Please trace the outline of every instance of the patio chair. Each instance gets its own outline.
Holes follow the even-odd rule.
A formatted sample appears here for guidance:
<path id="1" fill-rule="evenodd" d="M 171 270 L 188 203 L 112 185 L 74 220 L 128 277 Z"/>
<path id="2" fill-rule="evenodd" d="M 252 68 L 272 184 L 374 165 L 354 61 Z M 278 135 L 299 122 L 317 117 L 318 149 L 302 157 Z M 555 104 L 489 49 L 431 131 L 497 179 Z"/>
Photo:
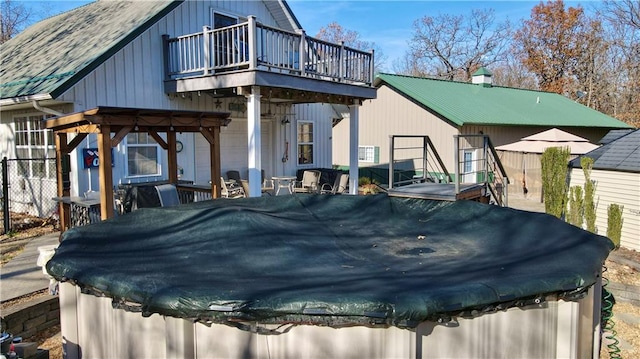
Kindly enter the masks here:
<path id="1" fill-rule="evenodd" d="M 305 170 L 301 181 L 296 181 L 293 189 L 295 193 L 318 193 L 320 188 L 319 187 L 319 183 L 321 172 L 316 170 Z"/>
<path id="2" fill-rule="evenodd" d="M 273 179 L 267 179 L 265 175 L 265 171 L 261 169 L 261 174 L 262 184 L 261 191 L 263 194 L 272 195 L 275 188 Z"/>
<path id="3" fill-rule="evenodd" d="M 241 187 L 241 179 L 240 172 L 236 170 L 230 170 L 226 172 L 228 180 L 231 181 L 235 181 L 239 187 L 240 185 Z"/>
<path id="4" fill-rule="evenodd" d="M 171 184 L 163 184 L 161 185 L 156 185 L 155 188 L 158 194 L 160 202 L 161 207 L 165 207 L 174 206 L 180 205 L 180 202 L 177 189 L 175 185 Z"/>
<path id="5" fill-rule="evenodd" d="M 323 184 L 321 190 L 321 194 L 341 194 L 345 192 L 348 186 L 349 176 L 348 174 L 343 174 L 341 173 L 337 175 L 333 185 L 327 183 Z"/>
<path id="6" fill-rule="evenodd" d="M 245 192 L 241 186 L 239 185 L 229 185 L 229 187 L 227 183 L 222 176 L 221 178 L 220 176 L 221 184 L 221 197 L 224 198 L 241 198 L 246 197 Z"/>

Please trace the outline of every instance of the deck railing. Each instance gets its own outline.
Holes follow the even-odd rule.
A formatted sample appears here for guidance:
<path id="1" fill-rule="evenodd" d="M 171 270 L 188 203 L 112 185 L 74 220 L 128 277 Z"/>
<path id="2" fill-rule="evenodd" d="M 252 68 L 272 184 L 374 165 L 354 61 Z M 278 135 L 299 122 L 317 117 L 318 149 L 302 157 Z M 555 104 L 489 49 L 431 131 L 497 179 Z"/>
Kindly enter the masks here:
<path id="1" fill-rule="evenodd" d="M 389 188 L 397 187 L 409 184 L 429 182 L 436 183 L 451 183 L 451 176 L 445 165 L 432 142 L 428 136 L 412 135 L 393 135 L 389 137 L 390 142 L 389 145 Z"/>
<path id="2" fill-rule="evenodd" d="M 306 36 L 304 32 L 296 33 L 272 27 L 258 23 L 254 16 L 250 16 L 247 22 L 214 30 L 205 25 L 202 32 L 170 38 L 166 35 L 163 36 L 166 80 L 194 77 L 210 76 L 214 74 L 238 70 L 263 70 L 366 86 L 371 86 L 374 75 L 374 53 L 357 50 L 340 44 L 336 44 Z"/>

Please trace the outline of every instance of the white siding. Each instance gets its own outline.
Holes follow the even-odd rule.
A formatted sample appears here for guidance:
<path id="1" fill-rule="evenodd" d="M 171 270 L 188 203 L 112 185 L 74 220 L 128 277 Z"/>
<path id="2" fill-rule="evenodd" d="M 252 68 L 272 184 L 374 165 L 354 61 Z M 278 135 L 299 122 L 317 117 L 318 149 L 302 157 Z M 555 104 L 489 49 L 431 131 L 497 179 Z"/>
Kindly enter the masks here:
<path id="1" fill-rule="evenodd" d="M 607 212 L 609 205 L 613 203 L 624 206 L 623 215 L 623 221 L 621 241 L 621 246 L 627 248 L 640 251 L 640 174 L 615 171 L 597 170 L 593 169 L 590 178 L 596 182 L 595 198 L 596 206 L 596 225 L 597 233 L 606 237 L 607 229 L 607 220 L 608 216 Z M 570 186 L 583 186 L 585 181 L 584 175 L 582 169 L 577 168 L 571 170 Z"/>
<path id="2" fill-rule="evenodd" d="M 202 31 L 203 25 L 211 25 L 211 11 L 213 7 L 222 12 L 243 18 L 254 14 L 262 24 L 276 26 L 275 22 L 261 1 L 186 1 L 99 66 L 76 85 L 61 96 L 61 100 L 75 102 L 76 111 L 102 106 L 229 112 L 229 102 L 246 101 L 242 99 L 218 99 L 204 94 L 166 95 L 163 88 L 164 70 L 162 44 L 162 35 L 175 36 Z M 276 116 L 262 121 L 263 151 L 262 165 L 268 176 L 294 173 L 297 168 L 295 152 L 295 118 L 316 121 L 317 144 L 327 145 L 330 136 L 331 118 L 322 106 L 310 105 L 300 105 L 296 111 L 288 110 L 288 106 L 272 106 L 271 110 Z M 231 169 L 247 170 L 246 113 L 232 112 L 232 124 L 221 132 L 222 174 Z M 208 150 L 202 151 L 207 142 L 199 135 L 179 135 L 186 148 L 178 157 L 178 165 L 184 169 L 183 179 L 209 183 L 209 159 Z M 114 183 L 123 183 L 154 180 L 168 177 L 164 171 L 156 178 L 131 179 L 126 177 L 124 142 L 117 147 L 115 154 Z M 285 164 L 281 161 L 284 151 L 284 132 L 279 130 L 283 113 L 294 113 L 298 116 L 290 118 L 292 124 L 286 127 L 290 159 Z M 316 167 L 331 167 L 330 147 L 317 146 Z M 98 190 L 90 174 L 85 171 L 79 173 L 79 193 L 91 189 Z M 96 141 L 96 136 L 89 136 L 82 147 L 92 147 Z M 269 110 L 267 100 L 262 98 L 262 114 Z M 166 153 L 161 152 L 162 169 L 166 168 Z M 188 153 L 195 154 L 195 159 L 187 157 Z"/>

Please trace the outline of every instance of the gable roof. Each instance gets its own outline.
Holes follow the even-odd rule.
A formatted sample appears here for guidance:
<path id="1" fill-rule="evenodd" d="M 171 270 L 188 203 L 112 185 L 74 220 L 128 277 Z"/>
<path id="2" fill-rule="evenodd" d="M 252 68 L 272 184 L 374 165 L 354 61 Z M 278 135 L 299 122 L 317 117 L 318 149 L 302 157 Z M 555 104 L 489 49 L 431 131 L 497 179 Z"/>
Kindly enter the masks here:
<path id="1" fill-rule="evenodd" d="M 152 25 L 183 1 L 159 0 L 155 1 L 97 1 L 38 22 L 2 45 L 0 64 L 0 98 L 30 97 L 36 95 L 48 95 L 55 98 Z"/>
<path id="2" fill-rule="evenodd" d="M 182 3 L 185 0 L 156 0 L 152 1 L 97 1 L 38 22 L 2 45 L 0 49 L 0 99 L 55 99 L 107 59 Z M 294 31 L 301 28 L 299 23 L 284 0 L 262 1 L 273 16 L 279 27 L 287 30 Z"/>
<path id="3" fill-rule="evenodd" d="M 388 74 L 378 74 L 375 83 L 375 87 L 386 85 L 405 97 L 457 126 L 470 125 L 502 125 L 525 126 L 574 127 L 628 128 L 630 125 L 575 102 L 565 97 L 555 93 L 494 86 L 484 86 L 476 84 L 423 78 Z"/>
<path id="4" fill-rule="evenodd" d="M 640 130 L 635 130 L 590 152 L 585 154 L 570 161 L 570 167 L 575 168 L 581 168 L 580 161 L 582 157 L 589 157 L 594 159 L 594 163 L 593 168 L 603 170 L 611 170 L 627 172 L 640 172 Z"/>

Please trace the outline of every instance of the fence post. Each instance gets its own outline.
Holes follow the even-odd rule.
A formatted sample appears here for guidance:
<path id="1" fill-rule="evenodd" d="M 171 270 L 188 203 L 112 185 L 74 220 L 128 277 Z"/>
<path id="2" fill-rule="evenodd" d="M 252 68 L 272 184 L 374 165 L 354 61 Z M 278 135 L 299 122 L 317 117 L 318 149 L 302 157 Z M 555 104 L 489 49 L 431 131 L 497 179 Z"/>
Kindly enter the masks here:
<path id="1" fill-rule="evenodd" d="M 7 157 L 3 157 L 2 162 L 2 193 L 3 215 L 4 235 L 10 231 L 10 220 L 9 209 L 8 174 L 8 164 Z"/>

